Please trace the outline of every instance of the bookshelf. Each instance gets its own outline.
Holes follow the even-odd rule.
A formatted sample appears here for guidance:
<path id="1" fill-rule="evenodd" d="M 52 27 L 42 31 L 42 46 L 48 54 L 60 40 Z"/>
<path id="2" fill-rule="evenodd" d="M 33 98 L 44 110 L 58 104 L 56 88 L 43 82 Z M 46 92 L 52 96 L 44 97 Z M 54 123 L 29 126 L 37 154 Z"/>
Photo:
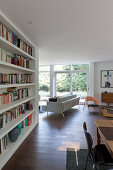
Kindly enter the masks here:
<path id="1" fill-rule="evenodd" d="M 16 53 L 21 55 L 26 58 L 34 60 L 36 59 L 25 52 L 23 51 L 19 48 L 14 45 L 8 41 L 1 37 L 0 38 L 0 44 L 1 48 L 3 48 L 8 51 L 15 54 Z"/>
<path id="2" fill-rule="evenodd" d="M 0 85 L 0 88 L 4 89 L 2 88 L 15 87 L 22 87 L 27 86 L 25 87 L 30 86 L 35 86 L 35 83 L 24 83 L 22 84 L 11 84 L 7 85 L 9 84 L 4 85 Z"/>
<path id="3" fill-rule="evenodd" d="M 22 67 L 15 65 L 2 61 L 0 61 L 0 66 L 6 68 L 10 68 L 15 70 L 19 70 L 25 72 L 35 73 L 35 70 L 30 69 Z"/>
<path id="4" fill-rule="evenodd" d="M 37 124 L 38 122 L 38 51 L 35 45 L 11 22 L 4 14 L 0 12 L 0 24 L 3 24 L 7 29 L 11 31 L 21 40 L 26 44 L 27 44 L 28 48 L 32 48 L 32 55 L 28 54 L 25 50 L 22 49 L 10 42 L 5 38 L 1 36 L 0 37 L 0 50 L 5 50 L 10 53 L 13 57 L 14 59 L 14 55 L 22 56 L 24 63 L 26 60 L 31 62 L 32 64 L 32 68 L 28 68 L 27 66 L 24 66 L 25 62 L 21 67 L 18 63 L 14 64 L 10 62 L 10 63 L 6 61 L 2 61 L 2 53 L 0 53 L 0 73 L 5 74 L 3 75 L 9 76 L 9 74 L 13 74 L 17 75 L 18 74 L 22 75 L 23 74 L 27 75 L 27 74 L 32 76 L 32 82 L 25 83 L 21 82 L 17 83 L 0 83 L 0 94 L 1 96 L 8 93 L 9 97 L 11 93 L 13 96 L 13 92 L 8 92 L 8 88 L 13 88 L 21 91 L 26 88 L 29 88 L 29 94 L 27 97 L 23 97 L 20 99 L 12 101 L 8 103 L 0 104 L 0 116 L 2 116 L 3 114 L 3 119 L 4 121 L 4 114 L 8 111 L 10 115 L 11 110 L 21 108 L 24 104 L 26 107 L 26 103 L 29 102 L 32 104 L 33 108 L 29 110 L 25 110 L 25 112 L 23 115 L 22 110 L 20 115 L 19 116 L 15 115 L 15 118 L 7 122 L 6 126 L 0 127 L 0 140 L 1 142 L 5 135 L 7 135 L 7 145 L 5 149 L 0 153 L 0 170 L 4 166 L 17 149 Z M 18 125 L 27 121 L 30 116 L 32 117 L 32 121 L 26 125 L 25 124 L 23 129 L 22 127 L 21 133 L 17 140 L 15 142 L 11 142 L 7 134 Z M 3 98 L 0 99 L 1 100 L 3 100 Z"/>
<path id="5" fill-rule="evenodd" d="M 14 128 L 26 118 L 31 114 L 35 112 L 35 109 L 34 109 L 30 111 L 26 111 L 26 114 L 22 115 L 20 115 L 20 116 L 9 123 L 8 124 L 7 126 L 1 129 L 0 134 L 0 138 L 2 138 L 4 136 Z"/>

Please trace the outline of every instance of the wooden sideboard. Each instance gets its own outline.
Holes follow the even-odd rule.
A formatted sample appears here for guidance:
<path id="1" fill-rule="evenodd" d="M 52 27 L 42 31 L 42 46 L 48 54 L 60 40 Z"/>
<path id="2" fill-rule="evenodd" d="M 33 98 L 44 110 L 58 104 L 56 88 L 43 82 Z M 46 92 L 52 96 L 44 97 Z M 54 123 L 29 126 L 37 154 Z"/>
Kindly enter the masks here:
<path id="1" fill-rule="evenodd" d="M 101 101 L 104 103 L 108 103 L 108 107 L 109 105 L 109 103 L 113 103 L 113 93 L 109 92 L 105 93 L 106 92 L 102 93 L 101 94 Z"/>

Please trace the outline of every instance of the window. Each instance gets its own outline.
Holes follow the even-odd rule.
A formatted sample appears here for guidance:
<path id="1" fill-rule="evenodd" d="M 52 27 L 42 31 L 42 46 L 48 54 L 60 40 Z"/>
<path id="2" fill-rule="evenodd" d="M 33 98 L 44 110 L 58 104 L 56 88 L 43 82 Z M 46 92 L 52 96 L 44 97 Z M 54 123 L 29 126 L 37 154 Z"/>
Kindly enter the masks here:
<path id="1" fill-rule="evenodd" d="M 57 96 L 62 96 L 68 94 L 69 94 L 70 90 L 70 74 L 66 73 L 57 73 L 56 77 L 57 87 Z"/>
<path id="2" fill-rule="evenodd" d="M 43 100 L 47 100 L 50 96 L 50 66 L 40 66 L 39 69 L 39 92 L 40 98 L 43 102 Z"/>
<path id="3" fill-rule="evenodd" d="M 89 70 L 89 64 L 74 64 L 76 65 L 72 65 L 72 70 Z"/>
<path id="4" fill-rule="evenodd" d="M 40 66 L 39 69 L 39 71 L 50 71 L 50 66 Z"/>
<path id="5" fill-rule="evenodd" d="M 55 65 L 54 67 L 54 71 L 59 71 L 70 70 L 70 65 Z"/>
<path id="6" fill-rule="evenodd" d="M 77 94 L 79 96 L 80 96 L 81 99 L 85 98 L 87 95 L 87 73 L 73 73 L 72 76 L 72 93 Z"/>
<path id="7" fill-rule="evenodd" d="M 83 99 L 87 96 L 87 92 L 88 76 L 89 64 L 74 64 L 70 65 L 58 65 L 54 66 L 54 68 L 56 76 L 56 90 L 55 94 L 58 96 L 66 95 L 67 94 L 71 93 L 75 93 L 79 96 L 80 96 L 81 99 Z"/>

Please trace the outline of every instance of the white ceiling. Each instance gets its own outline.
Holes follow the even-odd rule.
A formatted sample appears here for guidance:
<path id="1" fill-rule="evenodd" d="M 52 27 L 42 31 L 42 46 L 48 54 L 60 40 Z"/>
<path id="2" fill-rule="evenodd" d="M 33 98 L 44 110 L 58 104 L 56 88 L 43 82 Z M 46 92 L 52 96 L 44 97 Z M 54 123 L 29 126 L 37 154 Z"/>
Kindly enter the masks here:
<path id="1" fill-rule="evenodd" d="M 113 60 L 113 0 L 0 0 L 0 10 L 20 28 L 39 48 L 40 56 L 40 63 L 43 64 L 70 63 L 83 62 L 93 62 L 100 61 Z M 31 25 L 26 22 L 30 21 L 34 24 Z"/>

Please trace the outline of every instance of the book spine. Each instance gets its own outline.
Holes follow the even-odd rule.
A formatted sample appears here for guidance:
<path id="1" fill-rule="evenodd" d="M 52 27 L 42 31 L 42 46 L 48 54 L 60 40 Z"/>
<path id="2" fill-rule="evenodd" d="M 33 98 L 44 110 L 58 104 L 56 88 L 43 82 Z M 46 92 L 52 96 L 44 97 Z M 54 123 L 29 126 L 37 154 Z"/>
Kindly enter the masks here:
<path id="1" fill-rule="evenodd" d="M 0 24 L 0 35 L 2 38 L 2 24 Z"/>
<path id="2" fill-rule="evenodd" d="M 4 138 L 0 139 L 1 149 L 1 153 L 3 153 L 3 139 Z"/>
<path id="3" fill-rule="evenodd" d="M 2 49 L 0 47 L 0 62 L 2 58 L 1 56 L 2 54 Z"/>

